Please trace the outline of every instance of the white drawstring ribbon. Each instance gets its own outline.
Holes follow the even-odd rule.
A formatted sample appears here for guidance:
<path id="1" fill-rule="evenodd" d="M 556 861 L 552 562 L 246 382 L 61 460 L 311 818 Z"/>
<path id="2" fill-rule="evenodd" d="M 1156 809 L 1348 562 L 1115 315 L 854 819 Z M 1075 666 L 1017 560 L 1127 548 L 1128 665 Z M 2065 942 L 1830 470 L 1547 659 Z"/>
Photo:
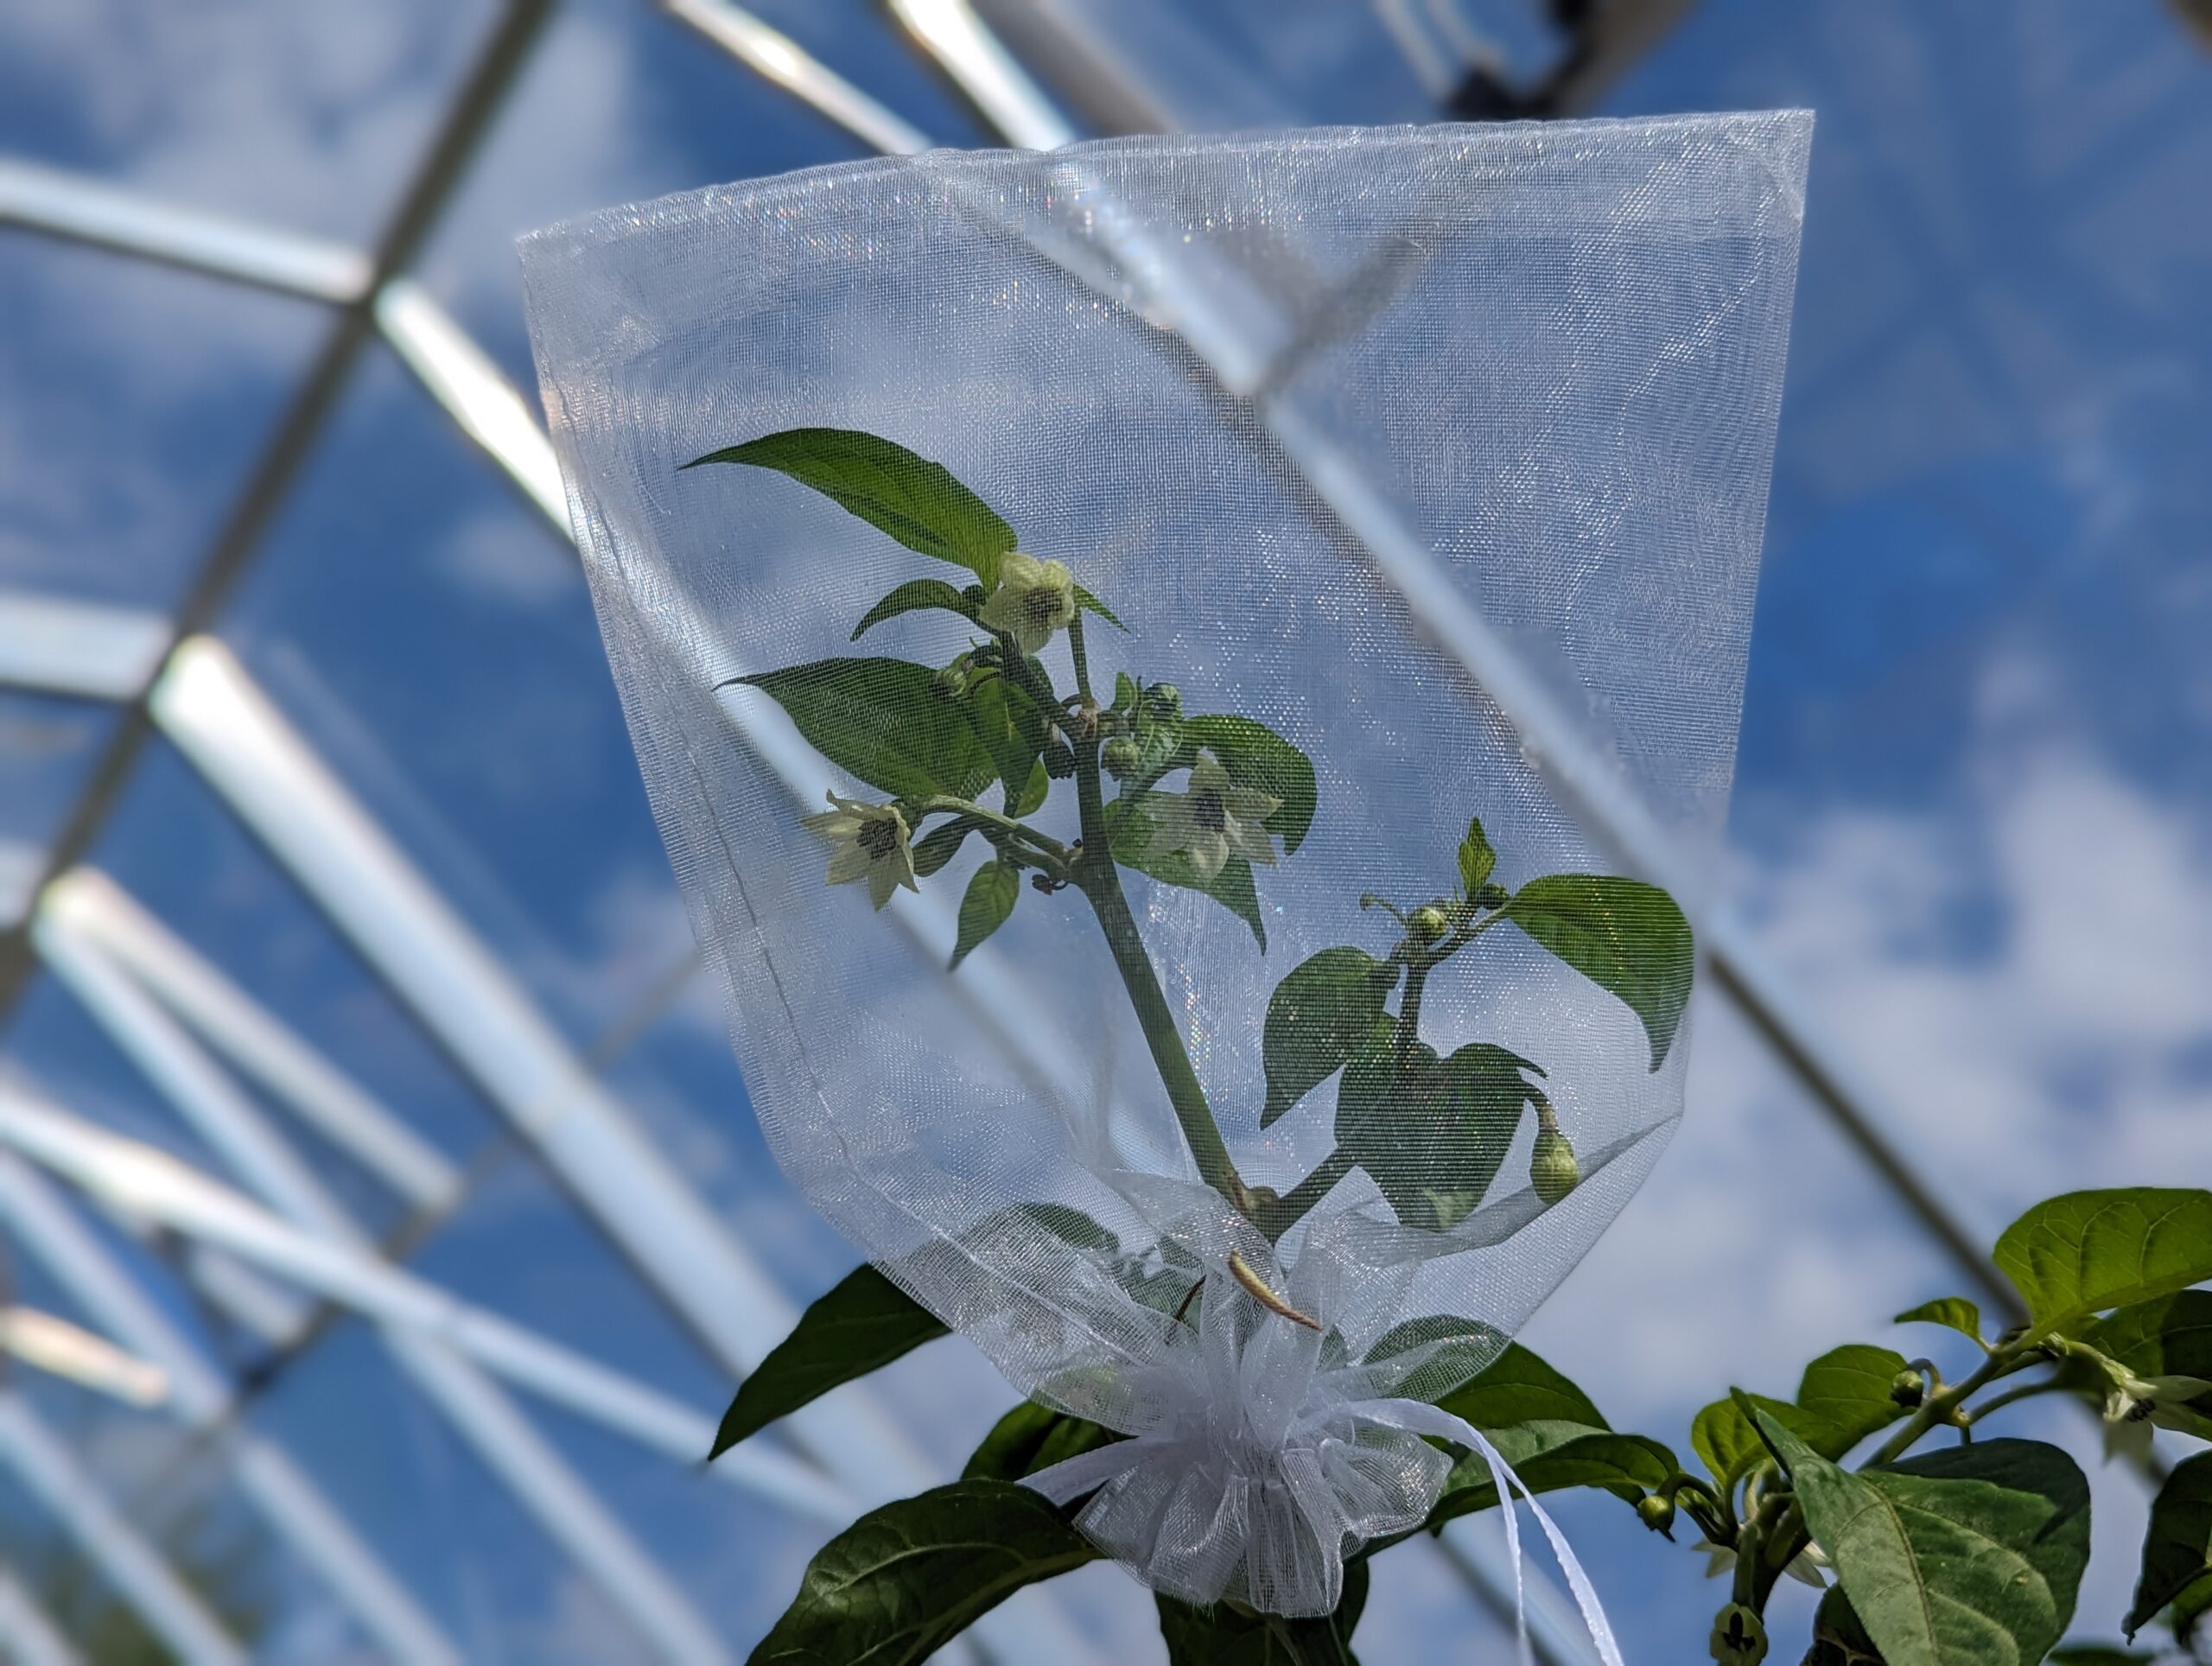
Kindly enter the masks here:
<path id="1" fill-rule="evenodd" d="M 1441 1493 L 1452 1461 L 1422 1436 L 1459 1442 L 1480 1455 L 1498 1490 L 1515 1576 L 1517 1640 L 1522 1666 L 1534 1666 L 1527 1628 L 1516 1495 L 1527 1503 L 1558 1559 L 1604 1666 L 1624 1666 L 1619 1650 L 1596 1592 L 1563 1534 L 1490 1440 L 1468 1421 L 1421 1400 L 1370 1396 L 1372 1377 L 1358 1366 L 1319 1369 L 1319 1336 L 1269 1314 L 1253 1323 L 1256 1307 L 1210 1279 L 1197 1339 L 1137 1373 L 1127 1440 L 1071 1458 L 1027 1478 L 1027 1484 L 1059 1505 L 1091 1494 L 1075 1520 L 1090 1538 L 1156 1590 L 1201 1606 L 1230 1596 L 1259 1611 L 1303 1618 L 1332 1613 L 1341 1599 L 1344 1548 L 1419 1528 Z"/>

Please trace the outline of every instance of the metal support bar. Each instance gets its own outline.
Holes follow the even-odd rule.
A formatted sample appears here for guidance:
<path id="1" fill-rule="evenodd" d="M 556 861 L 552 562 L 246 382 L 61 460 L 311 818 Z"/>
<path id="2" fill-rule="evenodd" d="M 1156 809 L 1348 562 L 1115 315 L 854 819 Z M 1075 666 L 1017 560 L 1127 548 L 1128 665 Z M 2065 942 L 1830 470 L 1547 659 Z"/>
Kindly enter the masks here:
<path id="1" fill-rule="evenodd" d="M 928 149 L 931 142 L 919 130 L 801 50 L 789 39 L 727 0 L 664 0 L 670 14 L 695 29 L 772 84 L 780 86 L 875 149 L 888 154 L 914 153 Z"/>
<path id="2" fill-rule="evenodd" d="M 0 1150 L 0 1220 L 38 1257 L 91 1319 L 126 1347 L 160 1366 L 168 1383 L 168 1411 L 195 1432 L 220 1428 L 232 1415 L 233 1396 L 215 1369 L 156 1307 L 42 1175 L 10 1151 Z M 462 1654 L 284 1452 L 249 1430 L 233 1429 L 229 1437 L 232 1464 L 241 1488 L 286 1545 L 321 1574 L 391 1659 L 408 1666 L 458 1666 Z"/>
<path id="3" fill-rule="evenodd" d="M 96 946 L 251 1078 L 394 1189 L 415 1209 L 443 1213 L 459 1203 L 463 1184 L 457 1168 L 438 1151 L 164 926 L 109 877 L 95 869 L 79 868 L 54 881 L 43 894 L 34 939 L 58 932 Z"/>
<path id="4" fill-rule="evenodd" d="M 0 1389 L 0 1457 L 63 1524 L 154 1633 L 188 1666 L 247 1666 L 248 1654 L 126 1519 L 116 1511 L 93 1481 L 18 1393 Z"/>
<path id="5" fill-rule="evenodd" d="M 161 1368 L 56 1315 L 28 1307 L 0 1307 L 0 1351 L 45 1371 L 142 1409 L 161 1405 L 170 1396 L 167 1375 Z"/>
<path id="6" fill-rule="evenodd" d="M 10 1087 L 0 1087 L 0 1142 L 56 1171 L 108 1205 L 223 1248 L 264 1269 L 409 1333 L 428 1336 L 537 1394 L 685 1464 L 696 1464 L 712 1443 L 715 1420 L 586 1357 L 469 1303 L 353 1244 L 331 1242 L 287 1224 L 234 1192 L 159 1149 L 116 1135 Z M 766 1445 L 749 1444 L 715 1465 L 709 1473 L 771 1499 L 811 1520 L 842 1525 L 854 1511 L 851 1497 L 806 1466 Z M 252 1160 L 257 1169 L 275 1166 L 265 1149 Z M 177 1060 L 160 1065 L 164 1076 L 175 1076 Z"/>
<path id="7" fill-rule="evenodd" d="M 81 1656 L 6 1567 L 0 1565 L 0 1656 L 15 1666 L 82 1666 Z"/>
<path id="8" fill-rule="evenodd" d="M 120 607 L 13 592 L 0 592 L 0 684 L 71 696 L 111 701 L 133 699 L 146 687 L 168 646 L 170 627 L 162 616 Z"/>

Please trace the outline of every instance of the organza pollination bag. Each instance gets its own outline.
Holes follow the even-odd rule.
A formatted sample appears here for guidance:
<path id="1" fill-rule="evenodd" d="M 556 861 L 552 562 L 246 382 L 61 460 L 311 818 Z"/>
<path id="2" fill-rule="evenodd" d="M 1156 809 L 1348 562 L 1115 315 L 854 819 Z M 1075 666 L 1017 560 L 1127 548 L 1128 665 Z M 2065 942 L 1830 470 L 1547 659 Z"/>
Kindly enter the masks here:
<path id="1" fill-rule="evenodd" d="M 544 393 L 601 623 L 652 801 L 702 947 L 726 978 L 745 1083 L 775 1157 L 806 1198 L 915 1299 L 973 1341 L 1024 1394 L 1130 1437 L 1038 1478 L 1102 1546 L 1165 1593 L 1302 1616 L 1334 1606 L 1350 1550 L 1421 1522 L 1450 1470 L 1431 1402 L 1488 1364 L 1636 1191 L 1681 1112 L 1692 937 L 1681 912 L 1725 817 L 1795 266 L 1809 118 L 1784 114 L 1122 140 L 1049 153 L 948 153 L 832 167 L 619 209 L 524 239 L 531 317 Z"/>

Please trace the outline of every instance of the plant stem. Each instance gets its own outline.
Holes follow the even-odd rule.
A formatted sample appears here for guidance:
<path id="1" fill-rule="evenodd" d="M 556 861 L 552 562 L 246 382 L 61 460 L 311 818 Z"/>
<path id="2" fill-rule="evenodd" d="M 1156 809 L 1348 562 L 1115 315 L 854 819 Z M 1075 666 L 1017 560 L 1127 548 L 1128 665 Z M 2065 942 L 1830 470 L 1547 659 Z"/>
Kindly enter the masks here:
<path id="1" fill-rule="evenodd" d="M 1090 686 L 1082 614 L 1079 607 L 1067 626 L 1071 656 L 1078 693 L 1086 706 L 1094 705 L 1095 702 Z"/>
<path id="2" fill-rule="evenodd" d="M 1260 1210 L 1256 1222 L 1270 1240 L 1279 1240 L 1288 1230 L 1325 1198 L 1355 1166 L 1354 1159 L 1339 1147 L 1291 1191 Z"/>
<path id="3" fill-rule="evenodd" d="M 1419 1023 L 1425 984 L 1432 963 L 1415 961 L 1408 966 L 1399 1011 L 1396 1041 L 1397 1069 L 1402 1073 L 1411 1067 L 1419 1040 Z"/>
<path id="4" fill-rule="evenodd" d="M 1977 1424 L 1990 1415 L 2007 1405 L 2057 1389 L 2062 1386 L 2056 1378 L 2019 1385 L 1993 1396 L 1980 1406 L 1967 1408 L 1966 1415 L 1971 1422 Z"/>
<path id="5" fill-rule="evenodd" d="M 1119 878 L 1105 817 L 1096 740 L 1082 738 L 1074 749 L 1083 849 L 1070 874 L 1090 900 L 1107 940 L 1171 1104 L 1203 1180 L 1223 1193 L 1240 1212 L 1249 1212 L 1250 1197 L 1234 1166 L 1150 961 Z M 1085 678 L 1079 621 L 1069 628 L 1080 680 Z"/>
<path id="6" fill-rule="evenodd" d="M 917 822 L 931 814 L 942 813 L 964 817 L 995 828 L 1024 842 L 1065 867 L 1072 855 L 1066 847 L 1020 821 L 966 799 L 940 794 L 924 800 L 915 811 Z"/>
<path id="7" fill-rule="evenodd" d="M 1973 1394 L 1993 1380 L 2028 1367 L 2039 1355 L 2016 1344 L 1999 1346 L 1971 1374 L 1958 1383 L 1928 1396 L 1921 1406 L 1891 1438 L 1867 1459 L 1861 1468 L 1875 1468 L 1897 1459 L 1932 1428 L 1951 1422 L 1953 1411 Z"/>

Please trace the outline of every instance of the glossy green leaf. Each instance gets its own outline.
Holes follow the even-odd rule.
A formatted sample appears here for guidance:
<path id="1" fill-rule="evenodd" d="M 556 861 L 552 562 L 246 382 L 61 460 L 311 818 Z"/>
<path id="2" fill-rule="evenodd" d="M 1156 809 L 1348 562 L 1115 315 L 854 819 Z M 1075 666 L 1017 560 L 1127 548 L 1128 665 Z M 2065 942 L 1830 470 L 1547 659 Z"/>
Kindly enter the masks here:
<path id="1" fill-rule="evenodd" d="M 987 1478 L 1016 1482 L 1061 1461 L 1115 1441 L 1122 1437 L 1102 1426 L 1026 1400 L 1002 1416 L 971 1455 L 963 1471 L 963 1478 Z"/>
<path id="2" fill-rule="evenodd" d="M 1761 1411 L 1759 1430 L 1789 1476 L 1812 1536 L 1834 1562 L 1852 1606 L 1888 1666 L 1974 1666 L 2041 1661 L 2069 1624 L 2089 1548 L 2089 1497 L 2086 1479 L 2065 1453 L 2042 1443 L 2003 1439 L 1939 1450 L 1883 1468 L 1852 1473 L 1819 1456 L 1777 1420 Z"/>
<path id="3" fill-rule="evenodd" d="M 949 1333 L 947 1327 L 872 1266 L 863 1264 L 808 1307 L 794 1328 L 743 1382 L 722 1418 L 709 1457 L 716 1457 L 753 1434 L 834 1389 L 892 1363 L 918 1346 Z"/>
<path id="4" fill-rule="evenodd" d="M 1534 1351 L 1517 1343 L 1510 1344 L 1476 1377 L 1437 1402 L 1443 1408 L 1488 1433 L 1522 1423 L 1565 1421 L 1602 1431 L 1611 1427 L 1587 1395 Z M 1370 1359 L 1385 1357 L 1382 1350 L 1392 1339 L 1388 1335 L 1369 1355 Z"/>
<path id="5" fill-rule="evenodd" d="M 2200 1594 L 2212 1588 L 2212 1453 L 2200 1453 L 2175 1466 L 2154 1499 L 2143 1548 L 2140 1575 L 2125 1628 L 2132 1640 L 2136 1631 L 2194 1587 Z"/>
<path id="6" fill-rule="evenodd" d="M 1263 1033 L 1263 1063 L 1267 1089 L 1260 1124 L 1268 1128 L 1313 1088 L 1339 1070 L 1373 1028 L 1398 977 L 1398 969 L 1378 961 L 1357 946 L 1325 949 L 1297 965 L 1276 987 L 1269 1001 Z"/>
<path id="7" fill-rule="evenodd" d="M 1544 1372 L 1556 1377 L 1533 1355 L 1509 1342 L 1502 1332 L 1484 1322 L 1452 1315 L 1433 1315 L 1404 1321 L 1388 1331 L 1368 1351 L 1363 1362 L 1373 1365 L 1397 1360 L 1402 1377 L 1391 1391 L 1399 1396 L 1435 1402 L 1493 1367 L 1502 1370 L 1499 1383 L 1511 1383 L 1521 1368 L 1509 1363 L 1508 1356 L 1524 1356 Z M 1420 1350 L 1419 1360 L 1406 1359 Z M 1503 1421 L 1516 1421 L 1510 1414 Z"/>
<path id="8" fill-rule="evenodd" d="M 1345 1065 L 1338 1090 L 1335 1131 L 1338 1144 L 1373 1180 L 1402 1224 L 1424 1230 L 1448 1230 L 1478 1206 L 1510 1148 L 1531 1089 L 1521 1072 L 1535 1068 L 1517 1056 L 1489 1044 L 1471 1044 L 1440 1059 L 1426 1044 L 1416 1043 L 1408 1054 L 1399 1047 L 1395 1021 L 1377 1021 Z"/>
<path id="9" fill-rule="evenodd" d="M 982 865 L 970 879 L 958 912 L 957 942 L 950 965 L 954 969 L 1009 918 L 1019 899 L 1021 883 L 1020 870 L 1008 862 L 996 861 Z"/>
<path id="10" fill-rule="evenodd" d="M 1364 1558 L 1346 1563 L 1343 1599 L 1334 1614 L 1325 1618 L 1287 1621 L 1259 1615 L 1242 1615 L 1223 1606 L 1201 1610 L 1167 1597 L 1157 1598 L 1162 1637 L 1168 1650 L 1169 1666 L 1358 1666 L 1349 1645 L 1368 1595 L 1369 1571 Z"/>
<path id="11" fill-rule="evenodd" d="M 1015 1590 L 1096 1561 L 1098 1553 L 1054 1506 L 1026 1485 L 978 1478 L 953 1483 L 868 1512 L 826 1545 L 810 1563 L 795 1601 L 747 1659 L 751 1666 L 918 1666 Z"/>
<path id="12" fill-rule="evenodd" d="M 2190 1289 L 2124 1307 L 2085 1329 L 2082 1339 L 2094 1349 L 2120 1363 L 2139 1377 L 2191 1377 L 2212 1382 L 2212 1291 Z M 2190 1403 L 2202 1408 L 2212 1396 L 2202 1396 Z"/>
<path id="13" fill-rule="evenodd" d="M 1847 1345 L 1818 1357 L 1805 1368 L 1794 1403 L 1738 1391 L 1702 1408 L 1693 1421 L 1692 1446 L 1722 1488 L 1732 1487 L 1768 1455 L 1752 1419 L 1752 1407 L 1774 1417 L 1822 1458 L 1839 1459 L 1869 1435 L 1907 1414 L 1889 1396 L 1894 1379 L 1908 1367 L 1904 1358 L 1894 1351 L 1866 1345 Z"/>
<path id="14" fill-rule="evenodd" d="M 1977 1304 L 1965 1298 L 1945 1298 L 1929 1301 L 1896 1315 L 1893 1323 L 1930 1323 L 1946 1326 L 1977 1340 L 1981 1340 L 1981 1319 Z"/>
<path id="15" fill-rule="evenodd" d="M 1628 1498 L 1660 1486 L 1675 1472 L 1675 1458 L 1663 1444 L 1646 1437 L 1611 1432 L 1574 1422 L 1531 1421 L 1484 1431 L 1529 1491 L 1539 1493 L 1573 1487 L 1601 1488 Z M 1497 1506 L 1497 1486 L 1481 1455 L 1471 1453 L 1457 1461 L 1426 1524 L 1432 1529 L 1458 1517 Z"/>
<path id="16" fill-rule="evenodd" d="M 993 758 L 975 729 L 965 700 L 936 691 L 932 667 L 891 658 L 838 658 L 738 678 L 725 684 L 757 687 L 780 703 L 806 740 L 832 762 L 880 792 L 905 798 L 943 794 L 970 799 L 997 774 Z"/>
<path id="17" fill-rule="evenodd" d="M 1478 818 L 1472 818 L 1457 852 L 1457 863 L 1462 897 L 1469 902 L 1476 901 L 1495 868 L 1497 857 Z"/>
<path id="18" fill-rule="evenodd" d="M 1995 1247 L 1994 1260 L 2025 1300 L 2033 1332 L 2040 1335 L 2060 1330 L 2096 1312 L 2158 1297 L 2212 1279 L 2212 1191 L 2132 1187 L 2064 1194 L 2033 1206 L 2006 1229 Z"/>
<path id="19" fill-rule="evenodd" d="M 972 621 L 976 619 L 982 601 L 979 587 L 960 589 L 941 580 L 924 578 L 900 584 L 872 607 L 851 632 L 855 641 L 875 625 L 910 612 L 942 609 Z"/>
<path id="20" fill-rule="evenodd" d="M 710 453 L 683 466 L 688 468 L 715 463 L 742 464 L 778 471 L 806 485 L 915 551 L 968 568 L 988 586 L 995 582 L 1000 557 L 1018 543 L 1013 529 L 947 470 L 891 441 L 856 430 L 810 428 L 785 430 Z"/>
<path id="21" fill-rule="evenodd" d="M 1855 1343 L 1832 1350 L 1808 1364 L 1802 1378 L 1795 1405 L 1805 1421 L 1791 1426 L 1821 1456 L 1840 1459 L 1863 1440 L 1908 1414 L 1891 1396 L 1896 1378 L 1908 1369 L 1908 1362 L 1896 1350 Z"/>
<path id="22" fill-rule="evenodd" d="M 969 715 L 977 734 L 992 759 L 996 773 L 1005 789 L 1005 805 L 1009 814 L 1020 813 L 1017 807 L 1027 794 L 1049 734 L 1049 722 L 1027 694 L 1004 677 L 994 675 L 977 678 L 968 690 Z"/>
<path id="23" fill-rule="evenodd" d="M 1232 855 L 1213 880 L 1202 880 L 1182 852 L 1155 855 L 1149 851 L 1153 824 L 1144 805 L 1158 795 L 1147 793 L 1121 798 L 1106 808 L 1115 860 L 1149 878 L 1206 895 L 1244 921 L 1264 951 L 1267 937 L 1251 866 L 1243 857 Z"/>
<path id="24" fill-rule="evenodd" d="M 1651 1070 L 1660 1068 L 1677 1032 L 1690 994 L 1694 963 L 1692 929 L 1669 893 L 1642 881 L 1611 876 L 1570 874 L 1545 876 L 1525 884 L 1504 906 L 1504 916 L 1560 960 L 1624 1002 L 1642 1022 L 1649 1041 Z"/>
<path id="25" fill-rule="evenodd" d="M 1304 841 L 1317 810 L 1318 791 L 1313 765 L 1305 754 L 1263 724 L 1239 715 L 1199 715 L 1182 718 L 1179 734 L 1184 743 L 1210 751 L 1236 785 L 1279 798 L 1279 809 L 1263 819 L 1261 826 L 1281 840 L 1284 855 L 1294 854 Z"/>

